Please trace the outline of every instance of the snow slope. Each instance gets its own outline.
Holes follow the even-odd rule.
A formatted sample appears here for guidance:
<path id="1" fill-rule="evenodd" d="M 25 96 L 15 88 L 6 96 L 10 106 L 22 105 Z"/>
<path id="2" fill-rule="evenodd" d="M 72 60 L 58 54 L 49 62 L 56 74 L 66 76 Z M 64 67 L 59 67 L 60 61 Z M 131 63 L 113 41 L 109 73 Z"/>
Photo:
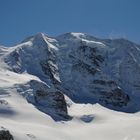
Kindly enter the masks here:
<path id="1" fill-rule="evenodd" d="M 103 40 L 81 33 L 69 33 L 53 38 L 45 35 L 41 33 L 26 39 L 18 45 L 10 48 L 0 48 L 0 126 L 9 130 L 14 137 L 15 140 L 75 140 L 79 139 L 84 140 L 140 140 L 140 115 L 139 110 L 140 105 L 139 101 L 140 83 L 140 46 L 136 44 L 123 39 L 113 40 Z M 38 103 L 35 102 L 35 96 L 38 89 L 44 92 L 43 98 L 38 98 Z M 119 95 L 114 91 L 119 89 Z M 67 103 L 67 111 L 65 107 L 65 100 Z M 60 90 L 62 93 L 57 94 Z M 61 95 L 56 97 L 55 94 Z M 63 100 L 63 94 L 65 97 Z M 130 99 L 127 99 L 128 95 Z M 107 109 L 112 108 L 113 110 Z"/>

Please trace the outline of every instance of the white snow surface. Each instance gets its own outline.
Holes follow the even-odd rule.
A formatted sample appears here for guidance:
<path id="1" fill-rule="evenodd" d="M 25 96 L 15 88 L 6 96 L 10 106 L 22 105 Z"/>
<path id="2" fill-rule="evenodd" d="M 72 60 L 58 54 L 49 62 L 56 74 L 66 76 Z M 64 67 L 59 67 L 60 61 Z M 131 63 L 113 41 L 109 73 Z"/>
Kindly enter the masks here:
<path id="1" fill-rule="evenodd" d="M 0 48 L 0 101 L 4 101 L 0 106 L 0 126 L 3 130 L 3 128 L 8 129 L 14 137 L 14 140 L 140 140 L 140 112 L 134 113 L 127 113 L 119 112 L 112 110 L 106 108 L 98 104 L 82 104 L 74 103 L 70 98 L 65 95 L 66 100 L 69 105 L 68 110 L 69 115 L 70 115 L 74 118 L 69 121 L 60 121 L 56 122 L 48 115 L 40 111 L 33 105 L 27 102 L 27 101 L 23 96 L 19 94 L 15 88 L 15 85 L 20 84 L 25 84 L 32 80 L 36 80 L 42 82 L 40 77 L 36 76 L 37 71 L 41 71 L 39 67 L 37 62 L 47 57 L 45 53 L 46 48 L 43 47 L 44 41 L 41 45 L 33 46 L 36 48 L 32 52 L 33 36 L 23 42 L 21 44 L 11 48 Z M 66 35 L 64 35 L 55 38 L 50 38 L 42 34 L 38 34 L 36 38 L 44 37 L 49 47 L 55 51 L 61 50 L 58 56 L 61 56 L 59 64 L 63 63 L 64 65 L 66 60 L 63 60 L 71 49 L 72 46 Z M 16 50 L 22 54 L 27 53 L 23 56 L 24 58 L 22 72 L 20 73 L 12 72 L 9 65 L 7 65 L 4 61 L 5 58 L 11 59 L 9 54 Z M 99 43 L 99 40 L 91 40 L 91 36 L 86 39 L 84 33 L 71 33 L 73 39 L 74 37 L 74 42 L 73 46 L 74 48 L 79 41 L 79 37 L 84 39 L 82 40 L 90 45 L 94 43 L 94 47 L 101 47 L 98 49 L 105 53 L 103 49 L 108 49 L 108 46 L 103 41 Z M 111 55 L 112 60 L 108 66 L 111 71 L 112 76 L 113 74 L 113 59 L 117 60 L 115 57 L 119 58 L 120 52 L 119 48 L 111 48 L 109 52 L 115 56 Z M 137 56 L 133 56 L 133 51 L 130 57 L 135 61 L 132 66 L 140 67 L 138 64 L 140 61 L 139 52 L 140 52 L 140 48 L 136 48 L 138 52 Z M 123 82 L 125 86 L 129 85 L 131 81 L 127 76 L 123 75 Z M 63 40 L 65 36 L 68 45 L 65 44 L 65 42 L 59 42 L 59 47 L 57 40 Z M 137 83 L 136 77 L 131 76 L 132 81 Z M 62 65 L 63 69 L 71 67 L 72 66 Z M 64 76 L 70 75 L 69 73 L 64 71 Z M 62 77 L 65 83 L 70 81 L 66 81 L 65 77 Z M 126 73 L 131 73 L 131 70 L 128 69 Z M 127 91 L 133 90 L 131 86 Z M 116 76 L 115 74 L 114 79 L 118 76 L 115 70 Z M 121 62 L 117 62 L 116 64 L 120 65 Z M 47 83 L 50 87 L 49 79 Z M 58 75 L 55 77 L 60 80 Z M 26 66 L 29 62 L 30 66 Z M 123 68 L 127 65 L 122 65 Z M 32 66 L 35 69 L 31 70 Z M 34 57 L 32 59 L 31 53 Z M 102 70 L 107 71 L 106 68 Z M 41 72 L 42 78 L 44 76 Z M 65 52 L 65 54 L 60 54 Z M 137 64 L 136 61 L 139 61 Z M 126 64 L 128 63 L 122 62 Z M 33 74 L 32 76 L 31 71 Z M 40 44 L 40 42 L 37 43 Z"/>

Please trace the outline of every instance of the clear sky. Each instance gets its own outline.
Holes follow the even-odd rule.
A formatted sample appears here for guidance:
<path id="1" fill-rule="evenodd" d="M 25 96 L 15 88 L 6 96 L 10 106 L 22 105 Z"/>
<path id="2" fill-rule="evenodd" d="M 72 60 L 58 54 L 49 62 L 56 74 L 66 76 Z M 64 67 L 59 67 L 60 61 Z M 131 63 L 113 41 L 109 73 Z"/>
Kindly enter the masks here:
<path id="1" fill-rule="evenodd" d="M 82 32 L 90 34 L 97 37 L 107 38 L 111 38 L 124 37 L 136 42 L 140 44 L 140 0 L 0 0 L 0 44 L 8 46 L 11 46 L 19 42 L 25 38 L 31 35 L 35 34 L 39 32 L 43 32 L 49 35 L 53 36 L 61 34 L 68 32 Z"/>

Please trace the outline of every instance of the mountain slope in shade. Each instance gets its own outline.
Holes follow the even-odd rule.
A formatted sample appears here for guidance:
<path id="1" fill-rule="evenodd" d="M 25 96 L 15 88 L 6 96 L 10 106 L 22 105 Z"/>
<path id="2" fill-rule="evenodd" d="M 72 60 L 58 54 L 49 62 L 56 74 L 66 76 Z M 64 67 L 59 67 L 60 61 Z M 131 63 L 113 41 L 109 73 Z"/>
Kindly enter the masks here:
<path id="1" fill-rule="evenodd" d="M 140 104 L 139 100 L 140 98 L 140 46 L 127 40 L 123 39 L 109 40 L 111 39 L 99 39 L 89 35 L 81 33 L 69 33 L 54 37 L 50 37 L 44 34 L 40 33 L 26 39 L 16 46 L 8 48 L 0 47 L 0 102 L 1 106 L 0 109 L 1 125 L 6 127 L 14 133 L 16 139 L 36 139 L 40 140 L 53 139 L 90 139 L 94 137 L 98 140 L 109 140 L 114 139 L 114 135 L 116 136 L 116 140 L 121 139 L 136 139 L 140 138 L 139 134 L 137 134 L 139 126 L 138 127 Z M 135 136 L 126 134 L 122 129 L 127 127 L 127 131 Z M 102 131 L 107 134 L 106 137 L 98 135 Z M 121 125 L 117 120 L 126 120 Z M 82 127 L 83 132 L 77 130 L 78 127 Z M 108 133 L 114 129 L 116 132 Z M 63 125 L 62 121 L 67 121 Z M 136 125 L 132 130 L 132 125 Z M 46 131 L 48 131 L 48 135 L 46 136 Z M 56 123 L 52 120 L 59 121 Z M 134 114 L 126 114 L 128 113 L 136 113 Z M 20 123 L 23 121 L 25 125 Z M 92 128 L 95 124 L 96 128 Z M 118 128 L 120 124 L 122 128 Z M 100 124 L 104 125 L 101 128 Z M 60 127 L 63 130 L 59 130 Z M 86 132 L 81 135 L 86 130 Z"/>
<path id="2" fill-rule="evenodd" d="M 136 108 L 137 100 L 140 87 L 140 66 L 139 62 L 140 58 L 140 46 L 133 43 L 123 39 L 113 40 L 104 40 L 98 39 L 88 35 L 80 33 L 69 33 L 53 38 L 48 37 L 41 33 L 34 36 L 30 37 L 26 39 L 20 44 L 14 47 L 9 49 L 8 53 L 6 53 L 1 57 L 5 63 L 10 71 L 17 73 L 27 73 L 38 77 L 42 81 L 50 88 L 59 90 L 68 96 L 74 101 L 80 103 L 99 103 L 107 107 L 117 110 L 129 112 L 135 112 L 139 110 L 140 107 Z"/>

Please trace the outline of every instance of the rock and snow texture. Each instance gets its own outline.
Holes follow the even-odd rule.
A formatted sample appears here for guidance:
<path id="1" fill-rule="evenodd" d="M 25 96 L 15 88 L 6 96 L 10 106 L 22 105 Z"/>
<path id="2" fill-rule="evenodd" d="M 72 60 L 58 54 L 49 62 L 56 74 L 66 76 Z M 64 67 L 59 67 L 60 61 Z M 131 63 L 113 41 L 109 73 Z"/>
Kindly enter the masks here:
<path id="1" fill-rule="evenodd" d="M 140 107 L 140 54 L 140 46 L 127 40 L 123 39 L 110 40 L 108 39 L 99 39 L 89 35 L 81 33 L 69 33 L 55 37 L 50 37 L 44 34 L 40 33 L 26 39 L 16 46 L 8 48 L 1 47 L 0 50 L 0 125 L 9 130 L 13 135 L 15 140 L 23 140 L 27 139 L 44 140 L 48 139 L 51 140 L 69 140 L 73 139 L 90 140 L 94 138 L 96 140 L 139 140 L 140 136 L 139 132 L 140 128 L 140 113 L 139 115 Z"/>

